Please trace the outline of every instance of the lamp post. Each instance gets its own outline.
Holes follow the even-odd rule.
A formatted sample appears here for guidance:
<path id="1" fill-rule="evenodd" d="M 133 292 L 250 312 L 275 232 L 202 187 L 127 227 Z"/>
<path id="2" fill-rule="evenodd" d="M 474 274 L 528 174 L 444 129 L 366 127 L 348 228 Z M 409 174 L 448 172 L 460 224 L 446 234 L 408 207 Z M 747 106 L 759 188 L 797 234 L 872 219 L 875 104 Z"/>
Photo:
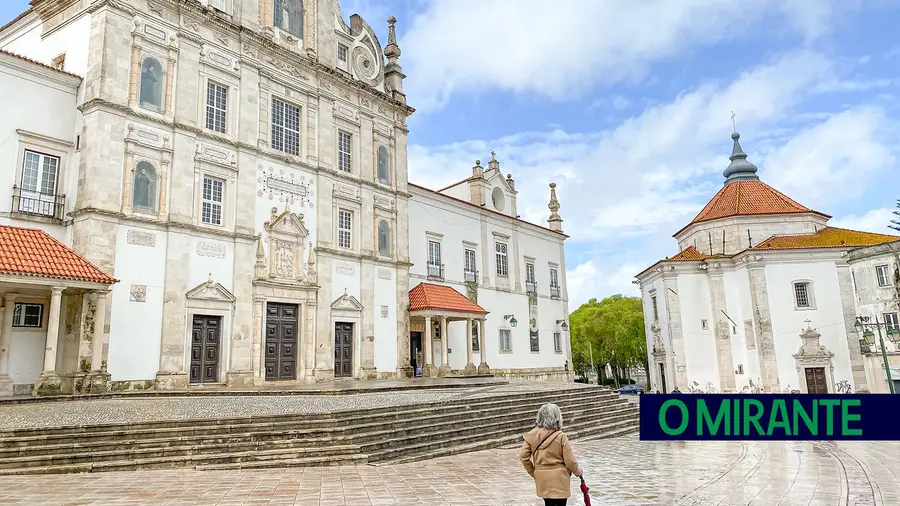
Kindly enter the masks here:
<path id="1" fill-rule="evenodd" d="M 517 325 L 517 320 L 515 319 L 514 315 L 510 314 L 511 315 L 504 315 L 504 319 L 508 321 L 510 326 L 510 327 L 515 328 Z"/>
<path id="2" fill-rule="evenodd" d="M 862 334 L 862 338 L 868 346 L 874 345 L 875 333 L 870 329 L 874 328 L 877 332 L 890 393 L 894 395 L 895 391 L 882 333 L 881 328 L 885 328 L 890 341 L 896 344 L 900 339 L 900 330 L 896 327 L 890 326 L 885 322 L 878 322 L 876 315 L 874 323 L 869 323 L 870 318 L 866 316 L 856 317 L 854 327 L 858 334 Z"/>

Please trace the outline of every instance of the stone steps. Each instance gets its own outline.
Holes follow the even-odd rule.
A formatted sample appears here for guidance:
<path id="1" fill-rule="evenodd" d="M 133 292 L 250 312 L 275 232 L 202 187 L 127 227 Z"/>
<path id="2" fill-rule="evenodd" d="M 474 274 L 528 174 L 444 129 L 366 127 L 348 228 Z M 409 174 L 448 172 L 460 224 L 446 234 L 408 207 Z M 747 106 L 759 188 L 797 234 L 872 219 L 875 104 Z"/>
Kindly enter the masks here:
<path id="1" fill-rule="evenodd" d="M 187 467 L 202 469 L 223 469 L 329 465 L 410 461 L 517 443 L 532 426 L 535 412 L 544 402 L 555 402 L 563 410 L 567 434 L 574 438 L 595 435 L 602 437 L 627 433 L 637 428 L 637 407 L 606 390 L 595 388 L 551 389 L 455 399 L 442 402 L 320 414 L 293 414 L 277 416 L 169 421 L 0 431 L 0 474 L 64 473 Z"/>

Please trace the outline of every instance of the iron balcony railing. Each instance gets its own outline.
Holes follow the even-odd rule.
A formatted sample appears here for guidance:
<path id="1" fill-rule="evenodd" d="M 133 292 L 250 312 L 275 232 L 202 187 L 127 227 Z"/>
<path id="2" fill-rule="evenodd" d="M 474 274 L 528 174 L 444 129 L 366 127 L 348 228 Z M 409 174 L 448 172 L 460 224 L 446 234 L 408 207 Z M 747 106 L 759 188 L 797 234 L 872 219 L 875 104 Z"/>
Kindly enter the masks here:
<path id="1" fill-rule="evenodd" d="M 466 270 L 464 273 L 465 281 L 468 283 L 477 283 L 478 281 L 478 271 L 476 270 L 472 271 Z"/>
<path id="2" fill-rule="evenodd" d="M 550 288 L 550 293 L 552 298 L 560 298 L 560 293 L 561 291 L 559 286 L 557 285 L 551 285 Z"/>
<path id="3" fill-rule="evenodd" d="M 526 293 L 536 293 L 536 282 L 534 281 L 526 281 L 525 286 L 526 284 Z"/>
<path id="4" fill-rule="evenodd" d="M 438 265 L 429 263 L 427 266 L 427 273 L 429 278 L 436 278 L 443 279 L 443 275 L 444 265 Z"/>
<path id="5" fill-rule="evenodd" d="M 63 221 L 65 213 L 65 195 L 48 194 L 25 190 L 15 185 L 13 186 L 11 207 L 12 211 L 16 213 L 45 217 L 60 221 Z"/>

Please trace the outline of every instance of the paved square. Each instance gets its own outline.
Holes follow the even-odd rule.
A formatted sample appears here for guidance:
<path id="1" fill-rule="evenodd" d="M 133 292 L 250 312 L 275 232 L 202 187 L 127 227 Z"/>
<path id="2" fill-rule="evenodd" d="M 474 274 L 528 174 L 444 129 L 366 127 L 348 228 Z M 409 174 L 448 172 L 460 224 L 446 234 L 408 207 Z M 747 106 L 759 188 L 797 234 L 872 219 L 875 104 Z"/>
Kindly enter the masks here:
<path id="1" fill-rule="evenodd" d="M 315 506 L 438 505 L 542 505 L 533 495 L 533 485 L 519 464 L 514 448 L 473 453 L 403 465 L 301 468 L 243 471 L 200 472 L 186 469 L 135 472 L 9 477 L 0 477 L 0 504 L 53 505 L 117 505 L 121 504 L 188 505 L 293 505 Z M 591 488 L 593 505 L 826 505 L 900 505 L 900 443 L 640 442 L 636 436 L 574 443 Z M 568 504 L 583 505 L 577 495 Z"/>

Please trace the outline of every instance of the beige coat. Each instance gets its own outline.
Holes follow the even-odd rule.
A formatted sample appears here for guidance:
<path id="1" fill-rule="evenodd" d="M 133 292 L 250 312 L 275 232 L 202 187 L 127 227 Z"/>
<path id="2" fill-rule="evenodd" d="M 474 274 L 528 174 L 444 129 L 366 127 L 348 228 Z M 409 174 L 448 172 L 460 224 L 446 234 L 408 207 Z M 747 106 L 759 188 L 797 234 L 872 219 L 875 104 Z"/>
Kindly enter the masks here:
<path id="1" fill-rule="evenodd" d="M 570 475 L 581 476 L 583 473 L 574 455 L 571 444 L 564 432 L 543 428 L 536 428 L 525 434 L 523 445 L 520 451 L 520 458 L 525 469 L 535 482 L 537 495 L 542 498 L 567 498 L 571 495 L 570 488 Z"/>

